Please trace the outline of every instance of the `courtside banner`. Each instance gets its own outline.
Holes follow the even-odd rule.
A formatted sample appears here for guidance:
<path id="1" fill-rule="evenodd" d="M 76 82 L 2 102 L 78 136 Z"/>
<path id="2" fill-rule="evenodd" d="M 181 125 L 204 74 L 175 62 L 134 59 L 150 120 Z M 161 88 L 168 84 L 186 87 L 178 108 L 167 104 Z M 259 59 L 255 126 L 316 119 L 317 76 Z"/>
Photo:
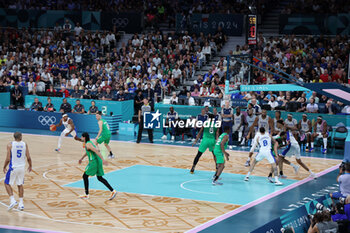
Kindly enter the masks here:
<path id="1" fill-rule="evenodd" d="M 240 87 L 240 91 L 244 92 L 253 91 L 311 91 L 308 89 L 297 85 L 289 84 L 271 84 L 267 85 L 241 85 Z"/>

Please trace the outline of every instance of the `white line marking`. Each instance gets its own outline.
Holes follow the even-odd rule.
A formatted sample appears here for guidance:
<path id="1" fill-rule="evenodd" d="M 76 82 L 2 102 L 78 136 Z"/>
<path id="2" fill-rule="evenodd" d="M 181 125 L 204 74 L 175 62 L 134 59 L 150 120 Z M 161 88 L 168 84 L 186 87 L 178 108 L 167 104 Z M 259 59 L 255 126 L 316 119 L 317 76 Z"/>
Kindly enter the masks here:
<path id="1" fill-rule="evenodd" d="M 195 180 L 191 180 L 184 182 L 180 185 L 182 189 L 184 189 L 188 191 L 200 193 L 214 195 L 218 195 L 218 193 L 205 192 L 194 190 L 184 187 L 184 185 L 188 183 L 197 181 L 201 181 L 205 180 L 208 181 L 208 179 L 197 179 Z"/>

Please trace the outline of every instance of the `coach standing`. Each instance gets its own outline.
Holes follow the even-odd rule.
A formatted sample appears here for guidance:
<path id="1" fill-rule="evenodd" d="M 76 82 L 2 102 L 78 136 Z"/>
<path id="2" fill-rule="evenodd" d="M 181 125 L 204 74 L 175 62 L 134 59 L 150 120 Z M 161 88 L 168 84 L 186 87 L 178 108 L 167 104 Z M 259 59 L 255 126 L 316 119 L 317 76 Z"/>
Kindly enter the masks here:
<path id="1" fill-rule="evenodd" d="M 144 126 L 144 113 L 149 112 L 151 112 L 151 107 L 147 98 L 144 98 L 143 100 L 143 104 L 144 103 L 139 111 L 138 116 L 139 128 L 138 132 L 137 143 L 140 143 L 142 137 L 142 133 Z M 153 143 L 153 129 L 147 129 L 148 133 L 148 135 L 150 143 Z"/>

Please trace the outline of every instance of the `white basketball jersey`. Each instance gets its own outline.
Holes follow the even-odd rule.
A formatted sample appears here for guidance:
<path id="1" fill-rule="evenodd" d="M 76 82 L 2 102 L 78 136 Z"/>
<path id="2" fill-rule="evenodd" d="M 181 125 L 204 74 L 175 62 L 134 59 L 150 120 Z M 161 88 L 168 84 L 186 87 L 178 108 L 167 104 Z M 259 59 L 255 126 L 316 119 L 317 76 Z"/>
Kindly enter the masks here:
<path id="1" fill-rule="evenodd" d="M 285 124 L 290 127 L 294 127 L 298 124 L 297 123 L 296 119 L 292 118 L 292 119 L 290 122 L 287 118 L 285 121 Z"/>
<path id="2" fill-rule="evenodd" d="M 252 127 L 250 126 L 254 123 L 256 116 L 257 115 L 252 114 L 251 116 L 247 115 L 246 118 L 246 122 L 247 120 L 248 127 Z"/>
<path id="3" fill-rule="evenodd" d="M 324 125 L 325 121 L 323 120 L 321 124 L 317 123 L 316 128 L 316 132 L 319 133 L 323 133 L 324 127 Z"/>
<path id="4" fill-rule="evenodd" d="M 242 113 L 237 116 L 235 113 L 234 118 L 234 124 L 235 126 L 239 126 L 241 124 L 242 118 Z"/>
<path id="5" fill-rule="evenodd" d="M 71 125 L 69 123 L 70 118 L 68 116 L 67 121 L 64 121 L 62 118 L 62 122 L 65 128 L 71 130 Z"/>
<path id="6" fill-rule="evenodd" d="M 309 122 L 310 122 L 308 118 L 307 121 L 304 122 L 302 119 L 300 124 L 301 128 L 301 132 L 305 132 L 304 133 L 309 131 Z"/>
<path id="7" fill-rule="evenodd" d="M 21 141 L 20 142 L 14 141 L 12 143 L 11 155 L 10 168 L 24 167 L 26 163 L 26 146 L 25 142 Z"/>
<path id="8" fill-rule="evenodd" d="M 271 149 L 271 138 L 270 136 L 266 131 L 263 135 L 259 133 L 259 137 L 258 142 L 260 146 L 259 152 L 260 151 L 270 151 Z"/>
<path id="9" fill-rule="evenodd" d="M 258 121 L 258 129 L 262 128 L 261 127 L 265 128 L 265 131 L 268 132 L 269 132 L 269 116 L 266 115 L 265 119 L 264 120 L 260 114 Z"/>

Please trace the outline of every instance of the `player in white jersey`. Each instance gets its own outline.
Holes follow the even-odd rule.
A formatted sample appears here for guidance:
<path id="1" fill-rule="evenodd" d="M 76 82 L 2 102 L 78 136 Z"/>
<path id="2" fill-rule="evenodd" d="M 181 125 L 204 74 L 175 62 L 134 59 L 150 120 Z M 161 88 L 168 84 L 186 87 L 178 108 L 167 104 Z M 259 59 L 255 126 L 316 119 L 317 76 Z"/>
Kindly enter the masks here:
<path id="1" fill-rule="evenodd" d="M 287 178 L 283 173 L 283 163 L 290 165 L 294 168 L 296 174 L 298 173 L 299 167 L 298 165 L 294 165 L 294 164 L 285 159 L 285 157 L 290 157 L 295 156 L 297 163 L 310 173 L 310 177 L 315 178 L 316 178 L 316 176 L 307 166 L 307 165 L 302 162 L 300 154 L 300 147 L 298 142 L 293 135 L 290 130 L 289 126 L 285 125 L 283 121 L 281 120 L 279 121 L 278 122 L 278 127 L 282 129 L 283 127 L 285 130 L 285 134 L 281 135 L 282 140 L 286 142 L 286 147 L 279 156 L 279 163 L 280 177 L 283 178 Z"/>
<path id="2" fill-rule="evenodd" d="M 264 128 L 268 135 L 271 128 L 272 129 L 273 129 L 272 124 L 272 120 L 267 114 L 267 113 L 266 109 L 263 109 L 261 115 L 257 116 L 253 124 L 250 128 L 250 130 L 247 136 L 247 138 L 249 138 L 251 134 L 252 134 L 256 127 L 258 127 L 259 128 L 257 129 Z M 252 154 L 249 154 L 249 156 L 245 164 L 246 167 L 250 166 L 250 162 Z"/>
<path id="3" fill-rule="evenodd" d="M 12 142 L 7 145 L 7 156 L 4 164 L 3 171 L 6 175 L 5 180 L 5 187 L 8 194 L 10 198 L 10 204 L 7 210 L 10 210 L 16 206 L 17 202 L 13 195 L 12 185 L 16 184 L 18 187 L 19 202 L 18 209 L 23 211 L 24 207 L 23 201 L 24 187 L 23 189 L 25 171 L 26 159 L 28 163 L 28 172 L 31 172 L 32 168 L 32 163 L 27 144 L 22 141 L 22 134 L 19 132 L 15 132 L 14 137 L 15 141 Z M 9 164 L 9 170 L 6 169 Z"/>
<path id="4" fill-rule="evenodd" d="M 243 134 L 244 126 L 244 121 L 245 123 L 244 116 L 241 112 L 241 110 L 238 106 L 236 109 L 236 113 L 233 115 L 234 121 L 233 129 L 232 131 L 233 133 L 238 132 L 238 142 L 241 142 Z"/>
<path id="5" fill-rule="evenodd" d="M 312 125 L 310 120 L 308 119 L 306 114 L 303 114 L 301 119 L 298 124 L 298 128 L 300 135 L 300 141 L 303 145 L 307 144 L 306 147 L 305 151 L 309 151 L 309 148 L 311 140 Z"/>
<path id="6" fill-rule="evenodd" d="M 287 118 L 284 122 L 285 124 L 292 133 L 295 138 L 298 138 L 298 123 L 296 119 L 295 118 L 294 119 L 292 114 L 288 114 L 287 117 Z"/>
<path id="7" fill-rule="evenodd" d="M 255 133 L 254 129 L 248 138 L 248 136 L 250 129 L 250 127 L 254 124 L 256 116 L 256 115 L 253 114 L 253 109 L 248 109 L 247 111 L 247 115 L 245 117 L 246 126 L 244 132 L 245 135 L 244 136 L 242 141 L 240 145 L 244 145 L 247 138 L 247 140 L 249 140 L 255 137 Z M 249 143 L 248 144 L 249 146 Z"/>
<path id="8" fill-rule="evenodd" d="M 314 128 L 314 132 L 311 136 L 311 147 L 309 151 L 309 152 L 313 152 L 314 148 L 314 140 L 317 139 L 322 138 L 323 140 L 323 148 L 322 153 L 326 154 L 327 152 L 328 131 L 328 126 L 326 121 L 324 120 L 323 120 L 322 116 L 317 117 L 317 121 Z"/>
<path id="9" fill-rule="evenodd" d="M 275 140 L 270 136 L 268 132 L 266 132 L 264 127 L 259 127 L 259 131 L 253 141 L 253 144 L 249 154 L 250 158 L 254 152 L 256 146 L 259 144 L 260 148 L 258 153 L 255 158 L 254 158 L 251 166 L 250 167 L 249 171 L 244 180 L 249 182 L 249 178 L 254 169 L 255 165 L 262 160 L 266 158 L 270 164 L 271 166 L 271 171 L 273 171 L 275 180 L 275 185 L 284 185 L 279 181 L 278 176 L 278 174 L 275 157 L 274 159 L 271 149 L 272 145 L 272 143 L 275 144 Z M 277 150 L 275 145 L 274 149 L 276 154 L 277 154 Z"/>
<path id="10" fill-rule="evenodd" d="M 276 111 L 275 112 L 275 118 L 273 120 L 273 131 L 272 129 L 273 133 L 271 134 L 275 135 L 279 134 L 281 132 L 279 128 L 278 130 L 277 123 L 277 121 L 280 120 L 282 120 L 281 116 L 281 112 L 278 110 Z"/>
<path id="11" fill-rule="evenodd" d="M 77 136 L 75 129 L 75 127 L 72 119 L 68 117 L 68 115 L 67 114 L 63 114 L 59 124 L 55 125 L 57 129 L 60 125 L 61 127 L 62 123 L 65 128 L 61 133 L 61 134 L 58 140 L 58 145 L 57 149 L 54 150 L 58 152 L 59 152 L 61 147 L 61 143 L 63 138 L 68 136 L 71 135 L 73 136 L 75 140 L 80 141 L 82 140 L 78 137 Z"/>

